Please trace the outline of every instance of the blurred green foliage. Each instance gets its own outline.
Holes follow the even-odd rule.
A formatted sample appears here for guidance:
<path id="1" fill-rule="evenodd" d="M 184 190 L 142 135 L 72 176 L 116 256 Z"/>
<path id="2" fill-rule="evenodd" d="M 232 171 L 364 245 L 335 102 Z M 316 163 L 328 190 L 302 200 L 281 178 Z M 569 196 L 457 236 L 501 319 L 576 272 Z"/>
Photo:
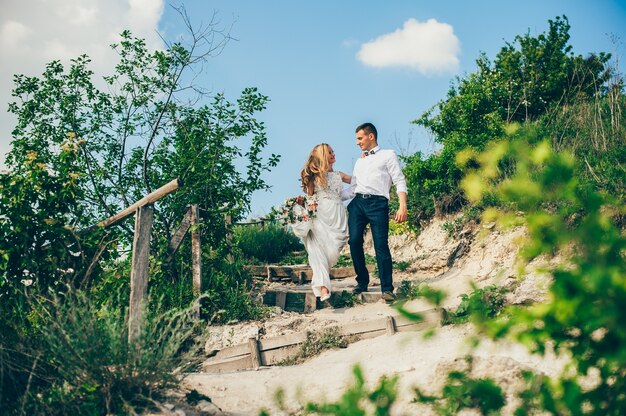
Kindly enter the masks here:
<path id="1" fill-rule="evenodd" d="M 529 137 L 526 141 L 504 140 L 483 153 L 467 155 L 479 165 L 463 183 L 469 199 L 477 202 L 488 194 L 502 200 L 502 209 L 488 209 L 484 214 L 485 221 L 497 220 L 503 227 L 522 223 L 528 228 L 529 235 L 520 255 L 528 261 L 540 255 L 549 256 L 560 254 L 564 258 L 559 265 L 546 269 L 552 276 L 547 302 L 531 306 L 507 308 L 506 319 L 484 322 L 484 330 L 494 338 L 510 337 L 525 345 L 531 352 L 541 354 L 554 350 L 571 358 L 563 373 L 555 379 L 537 376 L 532 384 L 536 398 L 533 402 L 535 407 L 556 414 L 618 415 L 626 412 L 626 385 L 624 380 L 626 331 L 621 323 L 626 318 L 623 306 L 626 301 L 626 237 L 615 221 L 624 215 L 623 200 L 598 189 L 577 176 L 579 162 L 570 152 L 555 152 L 549 142 L 539 142 L 532 130 L 525 132 Z M 513 173 L 505 176 L 499 168 L 504 164 L 511 166 Z M 594 383 L 583 384 L 582 379 L 592 373 L 596 376 Z M 523 130 L 513 125 L 508 134 L 525 134 Z"/>

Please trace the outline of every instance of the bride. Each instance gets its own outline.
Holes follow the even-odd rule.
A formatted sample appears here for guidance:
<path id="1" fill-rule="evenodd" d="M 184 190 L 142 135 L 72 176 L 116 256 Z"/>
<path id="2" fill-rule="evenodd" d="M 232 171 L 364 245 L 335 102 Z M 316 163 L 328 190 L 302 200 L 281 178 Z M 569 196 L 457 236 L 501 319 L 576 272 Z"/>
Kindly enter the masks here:
<path id="1" fill-rule="evenodd" d="M 341 199 L 349 199 L 349 193 L 343 193 L 343 182 L 351 183 L 351 176 L 344 173 L 334 171 L 335 155 L 330 145 L 323 143 L 314 147 L 301 173 L 302 188 L 309 197 L 309 212 L 315 212 L 314 217 L 304 221 L 297 222 L 291 226 L 295 234 L 302 239 L 308 255 L 309 264 L 313 272 L 312 283 L 312 289 L 316 297 L 320 297 L 321 302 L 329 299 L 331 291 L 330 270 L 337 262 L 341 250 L 348 240 L 347 212 Z"/>

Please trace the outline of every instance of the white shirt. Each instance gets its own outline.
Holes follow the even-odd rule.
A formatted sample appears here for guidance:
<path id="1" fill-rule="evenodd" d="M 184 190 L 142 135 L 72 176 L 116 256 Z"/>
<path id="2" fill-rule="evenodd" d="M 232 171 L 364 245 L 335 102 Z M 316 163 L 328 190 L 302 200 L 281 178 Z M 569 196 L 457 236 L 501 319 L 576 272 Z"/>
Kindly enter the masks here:
<path id="1" fill-rule="evenodd" d="M 380 195 L 389 199 L 389 192 L 392 182 L 396 187 L 397 193 L 403 192 L 407 192 L 406 180 L 402 172 L 398 158 L 394 150 L 381 149 L 379 145 L 372 149 L 374 153 L 367 156 L 359 158 L 356 162 L 354 167 L 351 185 L 342 196 L 342 199 L 348 199 L 358 193 L 363 194 Z"/>

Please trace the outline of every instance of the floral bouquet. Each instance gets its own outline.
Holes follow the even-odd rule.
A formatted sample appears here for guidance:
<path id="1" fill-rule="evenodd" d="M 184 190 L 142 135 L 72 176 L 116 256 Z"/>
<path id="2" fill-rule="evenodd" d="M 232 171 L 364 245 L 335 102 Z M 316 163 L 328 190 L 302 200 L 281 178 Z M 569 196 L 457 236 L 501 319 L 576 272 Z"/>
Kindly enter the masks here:
<path id="1" fill-rule="evenodd" d="M 312 220 L 316 217 L 317 205 L 317 198 L 313 196 L 298 196 L 286 199 L 283 205 L 278 210 L 279 217 L 284 225 L 290 226 L 296 236 L 303 238 L 307 235 L 312 226 Z"/>
<path id="2" fill-rule="evenodd" d="M 310 221 L 316 216 L 317 204 L 317 199 L 313 196 L 299 196 L 286 199 L 283 205 L 279 209 L 279 216 L 282 220 L 284 224 L 291 224 Z"/>

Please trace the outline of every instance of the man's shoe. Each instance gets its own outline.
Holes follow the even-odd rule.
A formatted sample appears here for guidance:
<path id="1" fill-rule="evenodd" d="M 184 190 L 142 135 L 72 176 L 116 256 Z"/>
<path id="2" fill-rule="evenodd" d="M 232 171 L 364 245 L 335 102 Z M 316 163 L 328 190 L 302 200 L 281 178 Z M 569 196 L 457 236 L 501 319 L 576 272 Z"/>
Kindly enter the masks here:
<path id="1" fill-rule="evenodd" d="M 352 292 L 354 295 L 358 295 L 364 292 L 367 292 L 368 290 L 367 288 L 363 288 L 363 287 L 357 285 L 353 290 Z"/>
<path id="2" fill-rule="evenodd" d="M 384 291 L 386 292 L 382 292 L 381 298 L 387 302 L 392 302 L 396 300 L 396 295 L 389 291 Z"/>

